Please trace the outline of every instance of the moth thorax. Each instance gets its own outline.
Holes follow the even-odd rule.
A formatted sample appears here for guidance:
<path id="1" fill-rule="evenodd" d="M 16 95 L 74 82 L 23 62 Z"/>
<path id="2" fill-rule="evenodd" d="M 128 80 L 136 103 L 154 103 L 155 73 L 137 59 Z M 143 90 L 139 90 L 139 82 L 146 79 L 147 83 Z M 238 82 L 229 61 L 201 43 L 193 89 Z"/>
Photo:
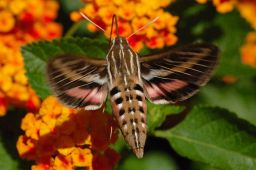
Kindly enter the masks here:
<path id="1" fill-rule="evenodd" d="M 128 40 L 127 42 L 126 38 L 122 37 L 116 37 L 116 38 L 112 40 L 111 45 L 119 45 L 117 46 L 122 45 L 128 45 Z"/>

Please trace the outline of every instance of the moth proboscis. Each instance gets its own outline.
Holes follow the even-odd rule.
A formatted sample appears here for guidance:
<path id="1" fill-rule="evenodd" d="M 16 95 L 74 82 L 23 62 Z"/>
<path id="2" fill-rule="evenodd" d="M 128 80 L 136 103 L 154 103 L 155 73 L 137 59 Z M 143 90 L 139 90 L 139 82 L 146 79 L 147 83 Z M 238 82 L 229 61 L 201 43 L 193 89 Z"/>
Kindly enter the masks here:
<path id="1" fill-rule="evenodd" d="M 86 110 L 95 110 L 101 108 L 109 93 L 113 113 L 125 138 L 126 141 L 139 159 L 143 157 L 147 131 L 146 118 L 147 109 L 146 102 L 146 98 L 151 102 L 157 104 L 163 104 L 174 103 L 185 100 L 195 94 L 199 88 L 207 83 L 217 63 L 219 50 L 216 46 L 208 44 L 194 44 L 181 48 L 164 52 L 154 55 L 139 57 L 137 53 L 132 50 L 126 38 L 119 36 L 117 28 L 117 37 L 112 40 L 105 60 L 98 60 L 89 58 L 70 55 L 61 55 L 49 61 L 47 67 L 47 75 L 49 83 L 55 94 L 59 100 L 70 107 L 77 108 L 83 108 Z M 115 20 L 118 29 L 116 18 Z"/>

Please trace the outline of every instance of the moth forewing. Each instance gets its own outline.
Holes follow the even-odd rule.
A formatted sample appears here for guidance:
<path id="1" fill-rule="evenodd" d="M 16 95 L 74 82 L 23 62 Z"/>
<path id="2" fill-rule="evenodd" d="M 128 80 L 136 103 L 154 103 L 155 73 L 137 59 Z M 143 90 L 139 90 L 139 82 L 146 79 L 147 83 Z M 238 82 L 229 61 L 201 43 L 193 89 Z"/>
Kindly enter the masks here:
<path id="1" fill-rule="evenodd" d="M 218 61 L 218 56 L 219 52 L 217 47 L 213 45 L 207 44 L 194 44 L 179 49 L 173 50 L 168 51 L 164 53 L 155 55 L 142 57 L 140 58 L 141 66 L 141 72 L 143 80 L 144 88 L 146 91 L 146 97 L 154 103 L 159 104 L 173 103 L 184 100 L 190 97 L 196 93 L 199 89 L 199 88 L 207 83 Z"/>
<path id="2" fill-rule="evenodd" d="M 92 110 L 99 109 L 102 105 L 106 98 L 107 94 L 107 80 L 108 82 L 106 67 L 106 61 L 102 60 L 95 60 L 84 57 L 80 57 L 68 55 L 63 55 L 55 58 L 49 61 L 47 67 L 47 77 L 49 84 L 53 90 L 54 94 L 57 96 L 59 100 L 70 107 L 76 108 L 83 107 L 87 110 Z"/>

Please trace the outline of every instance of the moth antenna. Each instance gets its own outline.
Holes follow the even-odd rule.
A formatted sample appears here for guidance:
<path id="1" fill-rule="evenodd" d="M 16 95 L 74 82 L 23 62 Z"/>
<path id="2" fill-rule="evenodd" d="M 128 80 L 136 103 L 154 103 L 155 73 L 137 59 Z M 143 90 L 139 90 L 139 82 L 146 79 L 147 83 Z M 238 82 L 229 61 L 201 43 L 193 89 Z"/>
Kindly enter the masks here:
<path id="1" fill-rule="evenodd" d="M 91 23 L 102 31 L 105 32 L 105 30 L 94 22 L 85 15 L 84 13 L 80 12 L 80 15 L 85 19 Z"/>
<path id="2" fill-rule="evenodd" d="M 153 23 L 161 17 L 159 16 L 150 21 L 148 23 L 137 30 L 126 38 L 127 40 L 138 32 L 144 29 Z"/>

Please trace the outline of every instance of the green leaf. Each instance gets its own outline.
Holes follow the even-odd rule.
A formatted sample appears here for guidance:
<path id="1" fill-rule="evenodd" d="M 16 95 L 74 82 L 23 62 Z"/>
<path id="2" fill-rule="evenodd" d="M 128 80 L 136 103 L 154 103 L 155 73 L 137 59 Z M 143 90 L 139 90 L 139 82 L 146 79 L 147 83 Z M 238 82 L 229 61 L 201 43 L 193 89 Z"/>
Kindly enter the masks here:
<path id="1" fill-rule="evenodd" d="M 192 162 L 191 166 L 190 166 L 189 170 L 219 170 L 221 169 L 217 168 L 209 166 L 209 164 L 207 164 L 199 162 Z"/>
<path id="2" fill-rule="evenodd" d="M 238 118 L 232 113 L 224 109 L 207 107 L 195 107 L 182 123 L 170 130 L 164 131 L 159 131 L 155 134 L 160 137 L 166 138 L 177 152 L 182 155 L 194 160 L 204 162 L 216 167 L 229 170 L 254 170 L 256 166 L 256 127 L 254 127 L 247 122 Z"/>
<path id="3" fill-rule="evenodd" d="M 178 170 L 177 166 L 170 156 L 169 156 L 166 154 L 159 152 L 150 152 L 146 154 L 145 155 L 143 159 L 138 159 L 133 155 L 134 156 L 130 156 L 126 159 L 124 161 L 117 169 L 118 170 L 157 170 L 155 169 L 164 170 Z"/>
<path id="4" fill-rule="evenodd" d="M 19 165 L 19 162 L 11 157 L 11 156 L 7 151 L 3 144 L 2 139 L 2 134 L 0 134 L 1 135 L 0 138 L 0 167 L 5 169 L 6 170 L 14 170 L 18 169 Z"/>
<path id="5" fill-rule="evenodd" d="M 1 170 L 26 170 L 31 168 L 32 162 L 30 162 L 20 157 L 16 148 L 16 143 L 18 138 L 21 134 L 20 126 L 21 120 L 24 116 L 26 112 L 26 111 L 19 109 L 9 108 L 8 112 L 5 116 L 0 118 L 0 164 Z"/>
<path id="6" fill-rule="evenodd" d="M 256 115 L 255 113 L 256 107 L 255 103 L 256 99 L 256 93 L 255 82 L 247 79 L 242 79 L 237 82 L 233 84 L 229 85 L 222 83 L 217 83 L 213 82 L 209 84 L 202 89 L 198 95 L 199 99 L 196 103 L 205 104 L 213 106 L 219 106 L 227 109 L 231 111 L 236 113 L 241 118 L 245 119 L 255 125 L 256 125 Z"/>
<path id="7" fill-rule="evenodd" d="M 149 133 L 153 133 L 153 131 L 157 128 L 161 126 L 161 125 L 165 120 L 168 115 L 175 114 L 182 112 L 184 109 L 184 107 L 176 105 L 157 105 L 150 102 L 147 102 L 147 111 L 148 121 L 147 119 L 148 129 Z"/>
<path id="8" fill-rule="evenodd" d="M 59 55 L 68 54 L 83 56 L 94 58 L 105 58 L 107 43 L 102 41 L 94 40 L 86 38 L 67 38 L 51 41 L 42 41 L 23 46 L 21 51 L 24 58 L 25 64 L 26 73 L 30 84 L 39 96 L 44 99 L 51 94 L 48 86 L 46 81 L 45 70 L 46 64 L 49 59 L 55 57 Z"/>
<path id="9" fill-rule="evenodd" d="M 81 2 L 81 0 L 60 0 L 61 7 L 63 8 L 66 13 L 69 13 L 75 10 L 78 10 L 84 6 L 84 3 Z"/>

